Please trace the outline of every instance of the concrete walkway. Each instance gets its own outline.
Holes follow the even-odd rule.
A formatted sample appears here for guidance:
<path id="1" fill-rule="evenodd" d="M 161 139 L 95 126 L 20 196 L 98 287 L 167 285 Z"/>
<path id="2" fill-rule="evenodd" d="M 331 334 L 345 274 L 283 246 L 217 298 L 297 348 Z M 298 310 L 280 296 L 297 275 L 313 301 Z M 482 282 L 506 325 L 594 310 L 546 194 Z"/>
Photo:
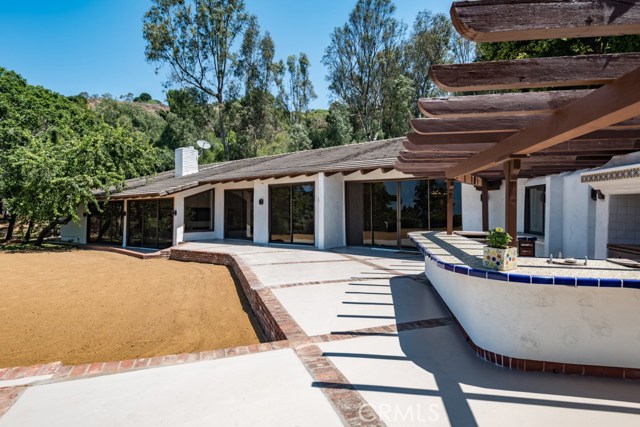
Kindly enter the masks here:
<path id="1" fill-rule="evenodd" d="M 453 324 L 450 313 L 422 275 L 423 261 L 419 255 L 353 248 L 327 252 L 283 246 L 261 246 L 227 242 L 181 244 L 180 249 L 231 253 L 241 258 L 304 331 L 305 338 L 282 343 L 285 348 L 232 357 L 75 380 L 37 382 L 25 388 L 0 421 L 0 426 L 63 426 L 80 425 L 103 426 L 133 425 L 140 426 L 329 426 L 350 425 L 429 426 L 538 426 L 542 425 L 581 426 L 640 426 L 640 386 L 638 382 L 510 371 L 492 365 L 476 357 Z"/>

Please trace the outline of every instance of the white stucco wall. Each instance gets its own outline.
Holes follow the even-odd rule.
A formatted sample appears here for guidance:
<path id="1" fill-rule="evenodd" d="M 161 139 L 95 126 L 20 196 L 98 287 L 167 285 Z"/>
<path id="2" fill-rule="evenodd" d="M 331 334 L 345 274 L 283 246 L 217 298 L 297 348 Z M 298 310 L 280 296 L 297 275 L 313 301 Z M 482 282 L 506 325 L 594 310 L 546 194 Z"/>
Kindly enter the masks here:
<path id="1" fill-rule="evenodd" d="M 595 202 L 591 198 L 591 191 L 590 186 L 580 183 L 580 172 L 563 175 L 562 182 L 563 187 L 562 210 L 562 249 L 563 255 L 577 258 L 594 257 L 595 223 Z"/>
<path id="2" fill-rule="evenodd" d="M 545 214 L 545 235 L 539 237 L 536 246 L 536 254 L 540 257 L 548 257 L 552 252 L 556 257 L 561 251 L 564 256 L 598 258 L 606 258 L 606 250 L 608 219 L 608 200 L 591 200 L 591 187 L 581 182 L 580 176 L 583 171 L 564 174 L 518 180 L 518 233 L 524 233 L 525 211 L 525 188 L 531 186 L 546 185 Z M 478 231 L 482 229 L 482 206 L 480 198 L 481 192 L 470 185 L 462 185 L 463 203 L 463 229 L 469 231 Z M 499 190 L 489 192 L 489 227 L 504 226 L 504 183 Z"/>
<path id="3" fill-rule="evenodd" d="M 635 368 L 640 368 L 640 326 L 636 320 L 640 307 L 640 298 L 636 289 L 575 287 L 533 284 L 509 283 L 461 275 L 437 267 L 433 261 L 426 259 L 426 275 L 473 341 L 482 348 L 503 355 L 517 358 L 566 363 Z"/>
<path id="4" fill-rule="evenodd" d="M 468 231 L 482 231 L 482 212 L 481 191 L 476 190 L 474 186 L 463 183 L 462 188 L 463 230 Z M 503 182 L 500 189 L 488 192 L 489 198 L 489 228 L 501 227 L 505 227 L 505 187 Z M 517 184 L 518 186 L 518 207 L 517 228 L 518 232 L 523 232 L 524 228 L 524 190 L 526 179 L 519 179 Z"/>
<path id="5" fill-rule="evenodd" d="M 83 244 L 87 244 L 87 236 L 88 232 L 87 227 L 87 217 L 84 216 L 85 210 L 83 205 L 79 206 L 77 211 L 78 215 L 78 223 L 72 221 L 65 225 L 62 225 L 60 230 L 61 236 L 61 240 L 65 242 L 69 242 Z"/>

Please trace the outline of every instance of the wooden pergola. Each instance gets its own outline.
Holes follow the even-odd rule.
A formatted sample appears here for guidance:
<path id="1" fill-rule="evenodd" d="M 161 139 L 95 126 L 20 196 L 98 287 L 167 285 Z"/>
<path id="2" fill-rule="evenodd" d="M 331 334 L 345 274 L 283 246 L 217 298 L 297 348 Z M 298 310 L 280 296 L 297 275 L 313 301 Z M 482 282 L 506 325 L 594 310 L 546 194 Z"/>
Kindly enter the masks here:
<path id="1" fill-rule="evenodd" d="M 640 150 L 640 53 L 575 56 L 432 66 L 429 73 L 436 85 L 448 92 L 470 92 L 527 89 L 548 89 L 543 91 L 465 96 L 419 100 L 418 105 L 424 117 L 411 120 L 412 133 L 408 134 L 395 165 L 399 171 L 432 178 L 447 178 L 449 198 L 447 233 L 453 233 L 453 183 L 457 181 L 473 185 L 482 192 L 483 229 L 488 230 L 488 192 L 505 181 L 505 229 L 513 236 L 517 236 L 517 180 L 602 166 L 614 156 Z M 640 3 L 606 0 L 581 1 L 577 0 L 482 0 L 453 2 L 451 16 L 455 29 L 468 40 L 486 42 L 640 34 Z M 573 88 L 567 90 L 548 88 Z"/>

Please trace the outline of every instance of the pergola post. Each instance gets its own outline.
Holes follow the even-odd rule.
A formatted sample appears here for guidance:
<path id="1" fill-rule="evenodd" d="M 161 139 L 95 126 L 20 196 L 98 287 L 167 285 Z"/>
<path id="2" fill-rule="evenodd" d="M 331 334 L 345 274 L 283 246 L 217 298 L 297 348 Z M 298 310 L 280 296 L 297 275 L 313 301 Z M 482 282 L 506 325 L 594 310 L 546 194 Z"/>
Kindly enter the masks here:
<path id="1" fill-rule="evenodd" d="M 517 180 L 521 166 L 520 160 L 516 159 L 514 160 L 508 160 L 504 162 L 505 192 L 505 231 L 511 235 L 513 239 L 510 246 L 514 247 L 517 246 Z"/>
<path id="2" fill-rule="evenodd" d="M 449 179 L 446 180 L 447 196 L 447 234 L 452 236 L 453 232 L 453 227 L 454 205 L 454 180 Z"/>
<path id="3" fill-rule="evenodd" d="M 483 180 L 481 189 L 482 193 L 481 192 L 482 212 L 482 231 L 489 231 L 489 196 L 488 185 L 487 180 Z"/>

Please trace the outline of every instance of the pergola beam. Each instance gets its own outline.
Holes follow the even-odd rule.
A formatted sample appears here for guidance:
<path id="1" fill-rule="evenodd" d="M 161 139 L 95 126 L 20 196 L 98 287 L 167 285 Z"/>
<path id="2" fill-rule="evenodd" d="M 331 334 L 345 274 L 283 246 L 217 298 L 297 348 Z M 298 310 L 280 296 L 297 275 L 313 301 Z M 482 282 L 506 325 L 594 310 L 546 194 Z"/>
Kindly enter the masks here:
<path id="1" fill-rule="evenodd" d="M 462 96 L 446 98 L 423 98 L 418 101 L 419 110 L 427 117 L 441 118 L 503 116 L 547 114 L 589 94 L 593 90 L 559 90 L 555 91 L 479 95 Z"/>
<path id="2" fill-rule="evenodd" d="M 447 171 L 447 177 L 451 178 L 480 171 L 496 164 L 506 156 L 533 153 L 600 129 L 605 128 L 632 118 L 640 114 L 640 67 L 619 79 L 594 91 L 590 94 L 558 110 L 550 116 L 505 139 L 491 148 L 464 161 Z"/>
<path id="3" fill-rule="evenodd" d="M 640 66 L 640 53 L 621 53 L 619 54 L 587 55 L 564 57 L 553 57 L 517 60 L 482 62 L 466 64 L 448 64 L 434 65 L 429 69 L 430 77 L 437 86 L 448 92 L 459 92 L 518 89 L 604 85 L 630 72 Z"/>
<path id="4" fill-rule="evenodd" d="M 489 133 L 495 135 L 501 133 L 511 133 L 500 140 L 501 142 L 514 135 L 519 131 L 540 123 L 554 116 L 555 113 L 532 116 L 527 116 L 479 117 L 442 119 L 426 118 L 416 118 L 411 120 L 411 125 L 414 131 L 426 135 L 439 136 L 443 139 L 454 141 L 461 135 Z M 606 126 L 606 130 L 640 130 L 640 118 L 634 117 L 618 122 Z M 581 99 L 564 108 L 579 102 L 584 109 L 590 101 L 592 93 L 586 103 Z M 589 139 L 589 134 L 576 135 L 575 139 L 580 138 Z M 637 131 L 634 140 L 638 137 Z"/>
<path id="5" fill-rule="evenodd" d="M 516 133 L 516 131 L 508 132 L 491 132 L 452 134 L 419 134 L 414 132 L 407 134 L 407 140 L 412 144 L 416 146 L 421 145 L 431 146 L 446 145 L 458 145 L 463 144 L 467 145 L 497 143 Z M 640 133 L 633 129 L 618 128 L 615 125 L 607 129 L 600 130 L 576 137 L 571 140 L 573 142 L 615 140 L 619 140 L 634 141 L 639 139 Z M 626 121 L 627 124 L 635 123 L 640 125 L 640 120 L 634 119 L 630 121 Z"/>
<path id="6" fill-rule="evenodd" d="M 484 0 L 480 1 L 464 1 L 454 2 L 451 8 L 451 19 L 456 30 L 467 39 L 479 42 L 486 42 L 566 38 L 593 37 L 610 36 L 640 33 L 640 5 L 634 1 L 571 0 L 524 1 L 508 0 Z"/>
<path id="7" fill-rule="evenodd" d="M 551 155 L 579 155 L 583 153 L 590 155 L 592 154 L 623 153 L 635 151 L 640 151 L 640 139 L 633 140 L 601 140 L 597 141 L 587 140 L 571 140 L 550 148 L 544 151 L 531 154 L 540 156 Z M 419 154 L 424 153 L 444 154 L 477 153 L 483 151 L 495 145 L 494 143 L 460 144 L 428 145 L 416 145 L 406 140 L 402 142 L 404 147 L 408 152 Z"/>

